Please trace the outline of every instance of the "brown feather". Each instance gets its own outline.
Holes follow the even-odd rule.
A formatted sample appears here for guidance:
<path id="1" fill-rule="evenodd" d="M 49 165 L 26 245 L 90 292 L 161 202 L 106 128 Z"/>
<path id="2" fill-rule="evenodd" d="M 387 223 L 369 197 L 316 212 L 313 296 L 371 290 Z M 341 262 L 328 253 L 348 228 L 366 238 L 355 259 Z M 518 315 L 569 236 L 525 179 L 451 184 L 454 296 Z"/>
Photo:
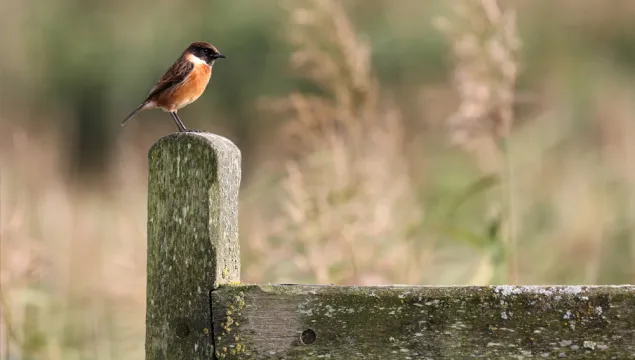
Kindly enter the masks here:
<path id="1" fill-rule="evenodd" d="M 210 79 L 214 60 L 220 57 L 225 58 L 213 45 L 205 42 L 195 42 L 190 45 L 172 65 L 161 78 L 153 87 L 150 92 L 145 101 L 139 106 L 127 117 L 122 122 L 122 126 L 139 112 L 146 109 L 159 108 L 169 112 L 174 112 L 198 99 L 204 91 Z M 212 53 L 200 49 L 209 49 L 214 52 Z"/>
<path id="2" fill-rule="evenodd" d="M 211 68 L 207 65 L 203 64 L 193 65 L 193 68 L 185 78 L 180 82 L 175 84 L 161 92 L 157 92 L 152 99 L 156 104 L 156 106 L 168 111 L 175 111 L 191 103 L 200 97 L 204 91 L 208 83 L 211 76 Z"/>
<path id="3" fill-rule="evenodd" d="M 190 73 L 194 68 L 194 64 L 186 59 L 184 54 L 170 67 L 159 81 L 155 85 L 151 90 L 146 101 L 153 101 L 156 96 L 164 92 L 170 88 L 182 82 Z"/>

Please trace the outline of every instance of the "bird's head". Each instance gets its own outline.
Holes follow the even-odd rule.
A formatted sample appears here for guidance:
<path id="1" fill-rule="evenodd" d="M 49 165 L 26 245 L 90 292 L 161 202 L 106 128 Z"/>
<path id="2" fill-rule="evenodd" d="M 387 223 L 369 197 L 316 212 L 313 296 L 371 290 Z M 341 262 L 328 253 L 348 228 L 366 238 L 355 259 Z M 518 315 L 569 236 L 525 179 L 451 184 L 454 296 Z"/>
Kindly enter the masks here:
<path id="1" fill-rule="evenodd" d="M 222 58 L 226 58 L 226 56 L 219 52 L 216 47 L 206 42 L 194 42 L 189 45 L 185 52 L 186 54 L 190 54 L 195 57 L 211 66 L 216 59 Z"/>

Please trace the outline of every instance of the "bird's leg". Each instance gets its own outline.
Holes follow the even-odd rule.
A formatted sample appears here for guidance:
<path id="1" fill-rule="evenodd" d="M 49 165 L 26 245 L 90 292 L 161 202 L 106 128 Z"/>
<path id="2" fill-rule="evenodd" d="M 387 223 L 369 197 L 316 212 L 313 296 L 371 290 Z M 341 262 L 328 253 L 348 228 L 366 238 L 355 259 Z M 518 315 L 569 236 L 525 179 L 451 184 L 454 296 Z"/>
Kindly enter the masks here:
<path id="1" fill-rule="evenodd" d="M 171 114 L 179 129 L 179 132 L 196 132 L 196 133 L 201 132 L 203 131 L 192 129 L 186 129 L 186 128 L 183 123 L 178 116 L 177 112 L 175 111 L 173 112 L 171 112 Z"/>
<path id="2" fill-rule="evenodd" d="M 170 112 L 170 113 L 174 120 L 176 124 L 179 129 L 179 132 L 185 132 L 186 130 L 185 126 L 184 125 L 178 116 L 176 112 Z"/>

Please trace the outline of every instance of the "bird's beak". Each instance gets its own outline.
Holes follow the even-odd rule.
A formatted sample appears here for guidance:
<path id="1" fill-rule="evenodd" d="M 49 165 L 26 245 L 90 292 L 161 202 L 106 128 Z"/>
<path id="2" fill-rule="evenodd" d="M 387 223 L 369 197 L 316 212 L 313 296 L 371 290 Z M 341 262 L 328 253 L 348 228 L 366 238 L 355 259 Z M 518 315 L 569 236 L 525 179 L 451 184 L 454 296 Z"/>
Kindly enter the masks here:
<path id="1" fill-rule="evenodd" d="M 217 58 L 221 58 L 225 59 L 227 57 L 223 54 L 219 53 L 214 57 Z"/>

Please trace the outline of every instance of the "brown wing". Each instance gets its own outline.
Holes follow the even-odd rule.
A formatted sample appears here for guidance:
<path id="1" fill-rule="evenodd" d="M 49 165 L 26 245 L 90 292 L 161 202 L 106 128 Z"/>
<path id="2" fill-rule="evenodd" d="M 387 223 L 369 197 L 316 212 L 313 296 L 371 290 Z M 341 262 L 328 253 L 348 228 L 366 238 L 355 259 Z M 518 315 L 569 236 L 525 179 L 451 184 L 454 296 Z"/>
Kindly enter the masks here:
<path id="1" fill-rule="evenodd" d="M 156 95 L 161 93 L 182 82 L 187 76 L 194 68 L 194 64 L 183 57 L 181 57 L 170 67 L 164 75 L 155 85 L 151 90 L 147 98 L 149 100 Z"/>

